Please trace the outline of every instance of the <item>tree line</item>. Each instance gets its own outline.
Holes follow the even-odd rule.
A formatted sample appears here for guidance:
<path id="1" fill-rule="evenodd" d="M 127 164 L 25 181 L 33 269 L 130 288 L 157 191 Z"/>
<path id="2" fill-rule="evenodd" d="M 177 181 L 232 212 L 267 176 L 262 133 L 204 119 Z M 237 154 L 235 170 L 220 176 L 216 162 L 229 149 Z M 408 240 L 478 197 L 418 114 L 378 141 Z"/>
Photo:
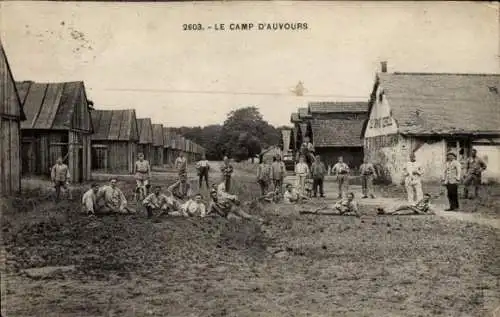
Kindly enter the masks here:
<path id="1" fill-rule="evenodd" d="M 172 128 L 174 132 L 178 133 L 202 146 L 206 149 L 206 155 L 208 160 L 220 160 L 226 155 L 238 161 L 245 160 L 249 158 L 253 158 L 263 150 L 270 146 L 281 146 L 282 141 L 280 128 L 276 128 L 264 120 L 257 107 L 252 106 L 237 109 L 228 113 L 226 120 L 222 124 L 218 124 L 205 126 Z"/>

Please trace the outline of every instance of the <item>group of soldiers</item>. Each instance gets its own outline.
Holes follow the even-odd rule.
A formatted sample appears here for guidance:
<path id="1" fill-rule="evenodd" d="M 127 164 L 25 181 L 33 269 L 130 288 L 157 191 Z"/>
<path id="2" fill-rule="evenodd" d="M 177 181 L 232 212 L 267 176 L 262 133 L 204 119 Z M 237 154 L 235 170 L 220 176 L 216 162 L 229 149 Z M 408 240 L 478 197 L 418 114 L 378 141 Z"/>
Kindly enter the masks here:
<path id="1" fill-rule="evenodd" d="M 207 206 L 201 193 L 194 193 L 187 177 L 187 161 L 182 153 L 176 158 L 174 165 L 178 172 L 178 180 L 164 190 L 160 184 L 151 186 L 151 168 L 148 161 L 144 159 L 144 155 L 140 153 L 139 158 L 135 164 L 136 195 L 140 195 L 144 198 L 138 200 L 138 207 L 143 207 L 146 211 L 148 218 L 155 216 L 205 217 L 212 216 L 220 216 L 231 219 L 245 219 L 263 222 L 261 218 L 251 215 L 244 211 L 237 196 L 229 193 L 233 169 L 229 159 L 225 157 L 221 169 L 223 179 L 221 183 L 209 186 L 208 179 L 210 167 L 204 155 L 196 165 L 199 177 L 200 190 L 204 180 L 209 190 L 209 202 Z M 85 192 L 82 198 L 83 211 L 88 214 L 93 215 L 97 213 L 132 213 L 137 212 L 128 206 L 127 201 L 122 191 L 117 185 L 117 178 L 112 178 L 107 185 L 101 187 L 97 184 L 93 184 L 89 190 Z"/>
<path id="2" fill-rule="evenodd" d="M 220 184 L 209 185 L 210 164 L 204 155 L 196 164 L 199 180 L 199 189 L 205 184 L 209 192 L 209 203 L 207 208 L 203 201 L 203 195 L 199 193 L 194 194 L 187 177 L 187 160 L 181 152 L 174 165 L 178 172 L 178 179 L 163 192 L 161 185 L 155 185 L 152 190 L 149 182 L 151 178 L 151 167 L 141 152 L 135 164 L 136 196 L 140 206 L 145 208 L 148 216 L 166 214 L 174 216 L 199 216 L 218 215 L 249 219 L 258 219 L 244 212 L 237 197 L 230 194 L 234 169 L 228 157 L 224 157 L 224 161 L 220 168 L 222 179 Z M 286 169 L 280 155 L 274 156 L 271 165 L 261 159 L 257 174 L 257 180 L 261 189 L 261 200 L 270 203 L 299 204 L 319 195 L 324 198 L 323 184 L 324 178 L 328 172 L 319 155 L 314 155 L 314 147 L 306 140 L 295 167 L 296 181 L 295 186 L 291 184 L 284 184 Z M 447 153 L 447 160 L 444 167 L 442 182 L 446 188 L 449 205 L 448 211 L 458 210 L 459 206 L 458 184 L 464 184 L 464 198 L 474 198 L 478 196 L 481 183 L 481 174 L 486 168 L 485 162 L 477 156 L 477 151 L 473 149 L 469 158 L 459 163 L 457 156 L 454 152 Z M 378 208 L 378 214 L 404 214 L 405 212 L 427 214 L 432 212 L 429 206 L 431 195 L 423 193 L 422 186 L 423 169 L 413 152 L 403 169 L 402 182 L 407 194 L 407 204 L 388 208 Z M 117 185 L 117 178 L 111 178 L 108 184 L 101 186 L 95 184 L 82 196 L 82 204 L 84 212 L 91 214 L 103 212 L 130 213 L 136 212 L 128 204 L 125 195 Z M 340 156 L 331 171 L 336 176 L 339 190 L 338 201 L 334 204 L 310 210 L 303 210 L 302 213 L 358 215 L 357 204 L 353 192 L 347 192 L 350 169 Z M 51 171 L 51 176 L 58 201 L 63 188 L 71 200 L 71 193 L 69 189 L 70 173 L 62 158 L 58 158 Z M 373 165 L 366 158 L 360 168 L 362 183 L 362 198 L 375 197 L 373 190 L 373 180 L 378 174 Z M 473 197 L 468 196 L 470 186 L 474 186 Z M 272 184 L 273 190 L 268 191 Z M 312 187 L 307 185 L 312 182 Z"/>

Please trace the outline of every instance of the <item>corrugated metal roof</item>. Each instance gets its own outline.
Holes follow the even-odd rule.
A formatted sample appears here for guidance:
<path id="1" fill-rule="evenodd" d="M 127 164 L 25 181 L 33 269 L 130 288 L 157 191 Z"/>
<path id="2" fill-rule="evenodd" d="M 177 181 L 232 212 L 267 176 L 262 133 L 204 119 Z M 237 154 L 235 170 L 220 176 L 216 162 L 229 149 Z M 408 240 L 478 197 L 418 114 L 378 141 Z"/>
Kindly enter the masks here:
<path id="1" fill-rule="evenodd" d="M 92 110 L 92 121 L 94 125 L 94 134 L 92 135 L 92 139 L 97 141 L 101 140 L 114 141 L 139 141 L 139 138 L 135 110 L 131 109 L 125 110 Z"/>
<path id="2" fill-rule="evenodd" d="M 164 146 L 164 128 L 162 124 L 154 124 L 152 125 L 153 131 L 153 146 Z"/>
<path id="3" fill-rule="evenodd" d="M 368 102 L 358 101 L 360 102 L 348 102 L 326 101 L 320 102 L 310 102 L 308 105 L 308 109 L 310 114 L 319 113 L 359 113 L 368 112 Z"/>
<path id="4" fill-rule="evenodd" d="M 446 74 L 412 73 L 379 73 L 378 77 L 380 86 L 396 120 L 401 133 L 432 134 L 490 132 L 500 132 L 500 74 Z"/>
<path id="5" fill-rule="evenodd" d="M 359 137 L 362 129 L 364 120 L 361 119 L 357 120 L 333 119 L 326 120 L 315 120 L 311 121 L 311 126 L 313 134 L 314 147 L 356 147 L 363 146 L 363 142 Z"/>
<path id="6" fill-rule="evenodd" d="M 137 119 L 137 123 L 139 136 L 139 144 L 152 144 L 153 142 L 152 122 L 150 118 L 139 118 L 141 119 Z"/>
<path id="7" fill-rule="evenodd" d="M 26 120 L 21 125 L 21 129 L 63 129 L 61 130 L 76 129 L 92 133 L 92 127 L 90 115 L 90 109 L 87 103 L 84 85 L 83 82 L 47 83 L 23 82 L 17 82 L 16 85 L 20 92 L 20 96 L 26 116 Z"/>
<path id="8" fill-rule="evenodd" d="M 25 119 L 25 114 L 23 110 L 23 105 L 18 92 L 6 54 L 3 47 L 2 43 L 0 41 L 0 115 L 5 115 L 10 117 L 14 117 L 23 120 Z"/>

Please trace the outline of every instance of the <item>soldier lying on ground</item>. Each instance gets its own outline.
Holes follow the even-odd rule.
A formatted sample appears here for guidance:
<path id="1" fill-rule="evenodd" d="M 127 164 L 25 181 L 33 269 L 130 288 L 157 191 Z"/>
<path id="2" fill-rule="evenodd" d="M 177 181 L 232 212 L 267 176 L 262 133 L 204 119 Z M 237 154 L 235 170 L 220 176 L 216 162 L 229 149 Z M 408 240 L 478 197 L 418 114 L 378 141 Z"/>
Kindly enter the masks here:
<path id="1" fill-rule="evenodd" d="M 354 199 L 354 193 L 347 193 L 347 197 L 341 199 L 334 204 L 319 208 L 311 211 L 309 210 L 301 210 L 300 213 L 303 214 L 311 214 L 328 215 L 332 215 L 353 216 L 360 217 L 356 201 Z"/>
<path id="2" fill-rule="evenodd" d="M 259 200 L 266 202 L 273 203 L 278 203 L 280 202 L 282 198 L 281 189 L 280 187 L 276 187 L 273 191 L 269 192 L 266 194 L 260 197 L 259 196 Z"/>
<path id="3" fill-rule="evenodd" d="M 380 215 L 433 215 L 434 211 L 431 209 L 430 204 L 431 194 L 426 193 L 423 198 L 415 204 L 409 205 L 402 205 L 394 207 L 387 211 L 384 210 L 384 208 L 377 208 L 377 213 Z"/>
<path id="4" fill-rule="evenodd" d="M 225 191 L 225 184 L 223 183 L 219 185 L 217 191 L 213 186 L 210 192 L 210 196 L 211 200 L 208 210 L 209 214 L 219 215 L 219 216 L 230 219 L 235 219 L 240 220 L 241 218 L 249 220 L 256 220 L 263 223 L 263 219 L 253 216 L 245 212 L 240 206 L 240 202 L 236 196 L 230 194 Z"/>
<path id="5" fill-rule="evenodd" d="M 301 194 L 297 191 L 295 190 L 291 184 L 286 184 L 286 189 L 283 195 L 283 199 L 284 203 L 289 204 L 293 204 L 298 203 L 309 200 L 309 198 Z"/>

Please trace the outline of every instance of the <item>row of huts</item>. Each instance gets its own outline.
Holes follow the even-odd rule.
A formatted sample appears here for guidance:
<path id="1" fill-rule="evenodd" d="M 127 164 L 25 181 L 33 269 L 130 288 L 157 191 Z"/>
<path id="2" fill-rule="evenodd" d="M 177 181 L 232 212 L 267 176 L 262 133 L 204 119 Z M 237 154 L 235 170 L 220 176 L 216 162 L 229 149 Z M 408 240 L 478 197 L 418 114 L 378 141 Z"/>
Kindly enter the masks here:
<path id="1" fill-rule="evenodd" d="M 396 183 L 400 182 L 403 168 L 410 154 L 414 153 L 425 170 L 424 179 L 428 181 L 436 181 L 441 178 L 446 156 L 449 151 L 455 152 L 463 164 L 473 148 L 477 150 L 479 156 L 487 163 L 488 167 L 484 174 L 486 180 L 500 181 L 500 74 L 415 73 L 387 72 L 387 62 L 381 62 L 381 71 L 376 74 L 372 90 L 367 102 L 312 102 L 291 115 L 292 127 L 289 147 L 293 150 L 298 149 L 305 137 L 309 137 L 326 162 L 334 162 L 340 155 L 351 167 L 358 168 L 364 157 L 374 163 L 382 177 Z"/>
<path id="2" fill-rule="evenodd" d="M 199 159 L 204 152 L 204 148 L 161 124 L 153 124 L 151 118 L 137 118 L 135 110 L 98 110 L 93 108 L 92 103 L 87 99 L 84 82 L 46 83 L 38 83 L 30 81 L 15 82 L 3 47 L 0 42 L 0 128 L 1 132 L 0 145 L 0 194 L 9 194 L 19 191 L 21 175 L 49 175 L 51 167 L 58 157 L 62 157 L 70 168 L 72 181 L 79 182 L 91 179 L 91 170 L 116 173 L 132 173 L 134 163 L 140 151 L 155 166 L 171 165 L 180 152 L 184 152 L 189 162 Z"/>

